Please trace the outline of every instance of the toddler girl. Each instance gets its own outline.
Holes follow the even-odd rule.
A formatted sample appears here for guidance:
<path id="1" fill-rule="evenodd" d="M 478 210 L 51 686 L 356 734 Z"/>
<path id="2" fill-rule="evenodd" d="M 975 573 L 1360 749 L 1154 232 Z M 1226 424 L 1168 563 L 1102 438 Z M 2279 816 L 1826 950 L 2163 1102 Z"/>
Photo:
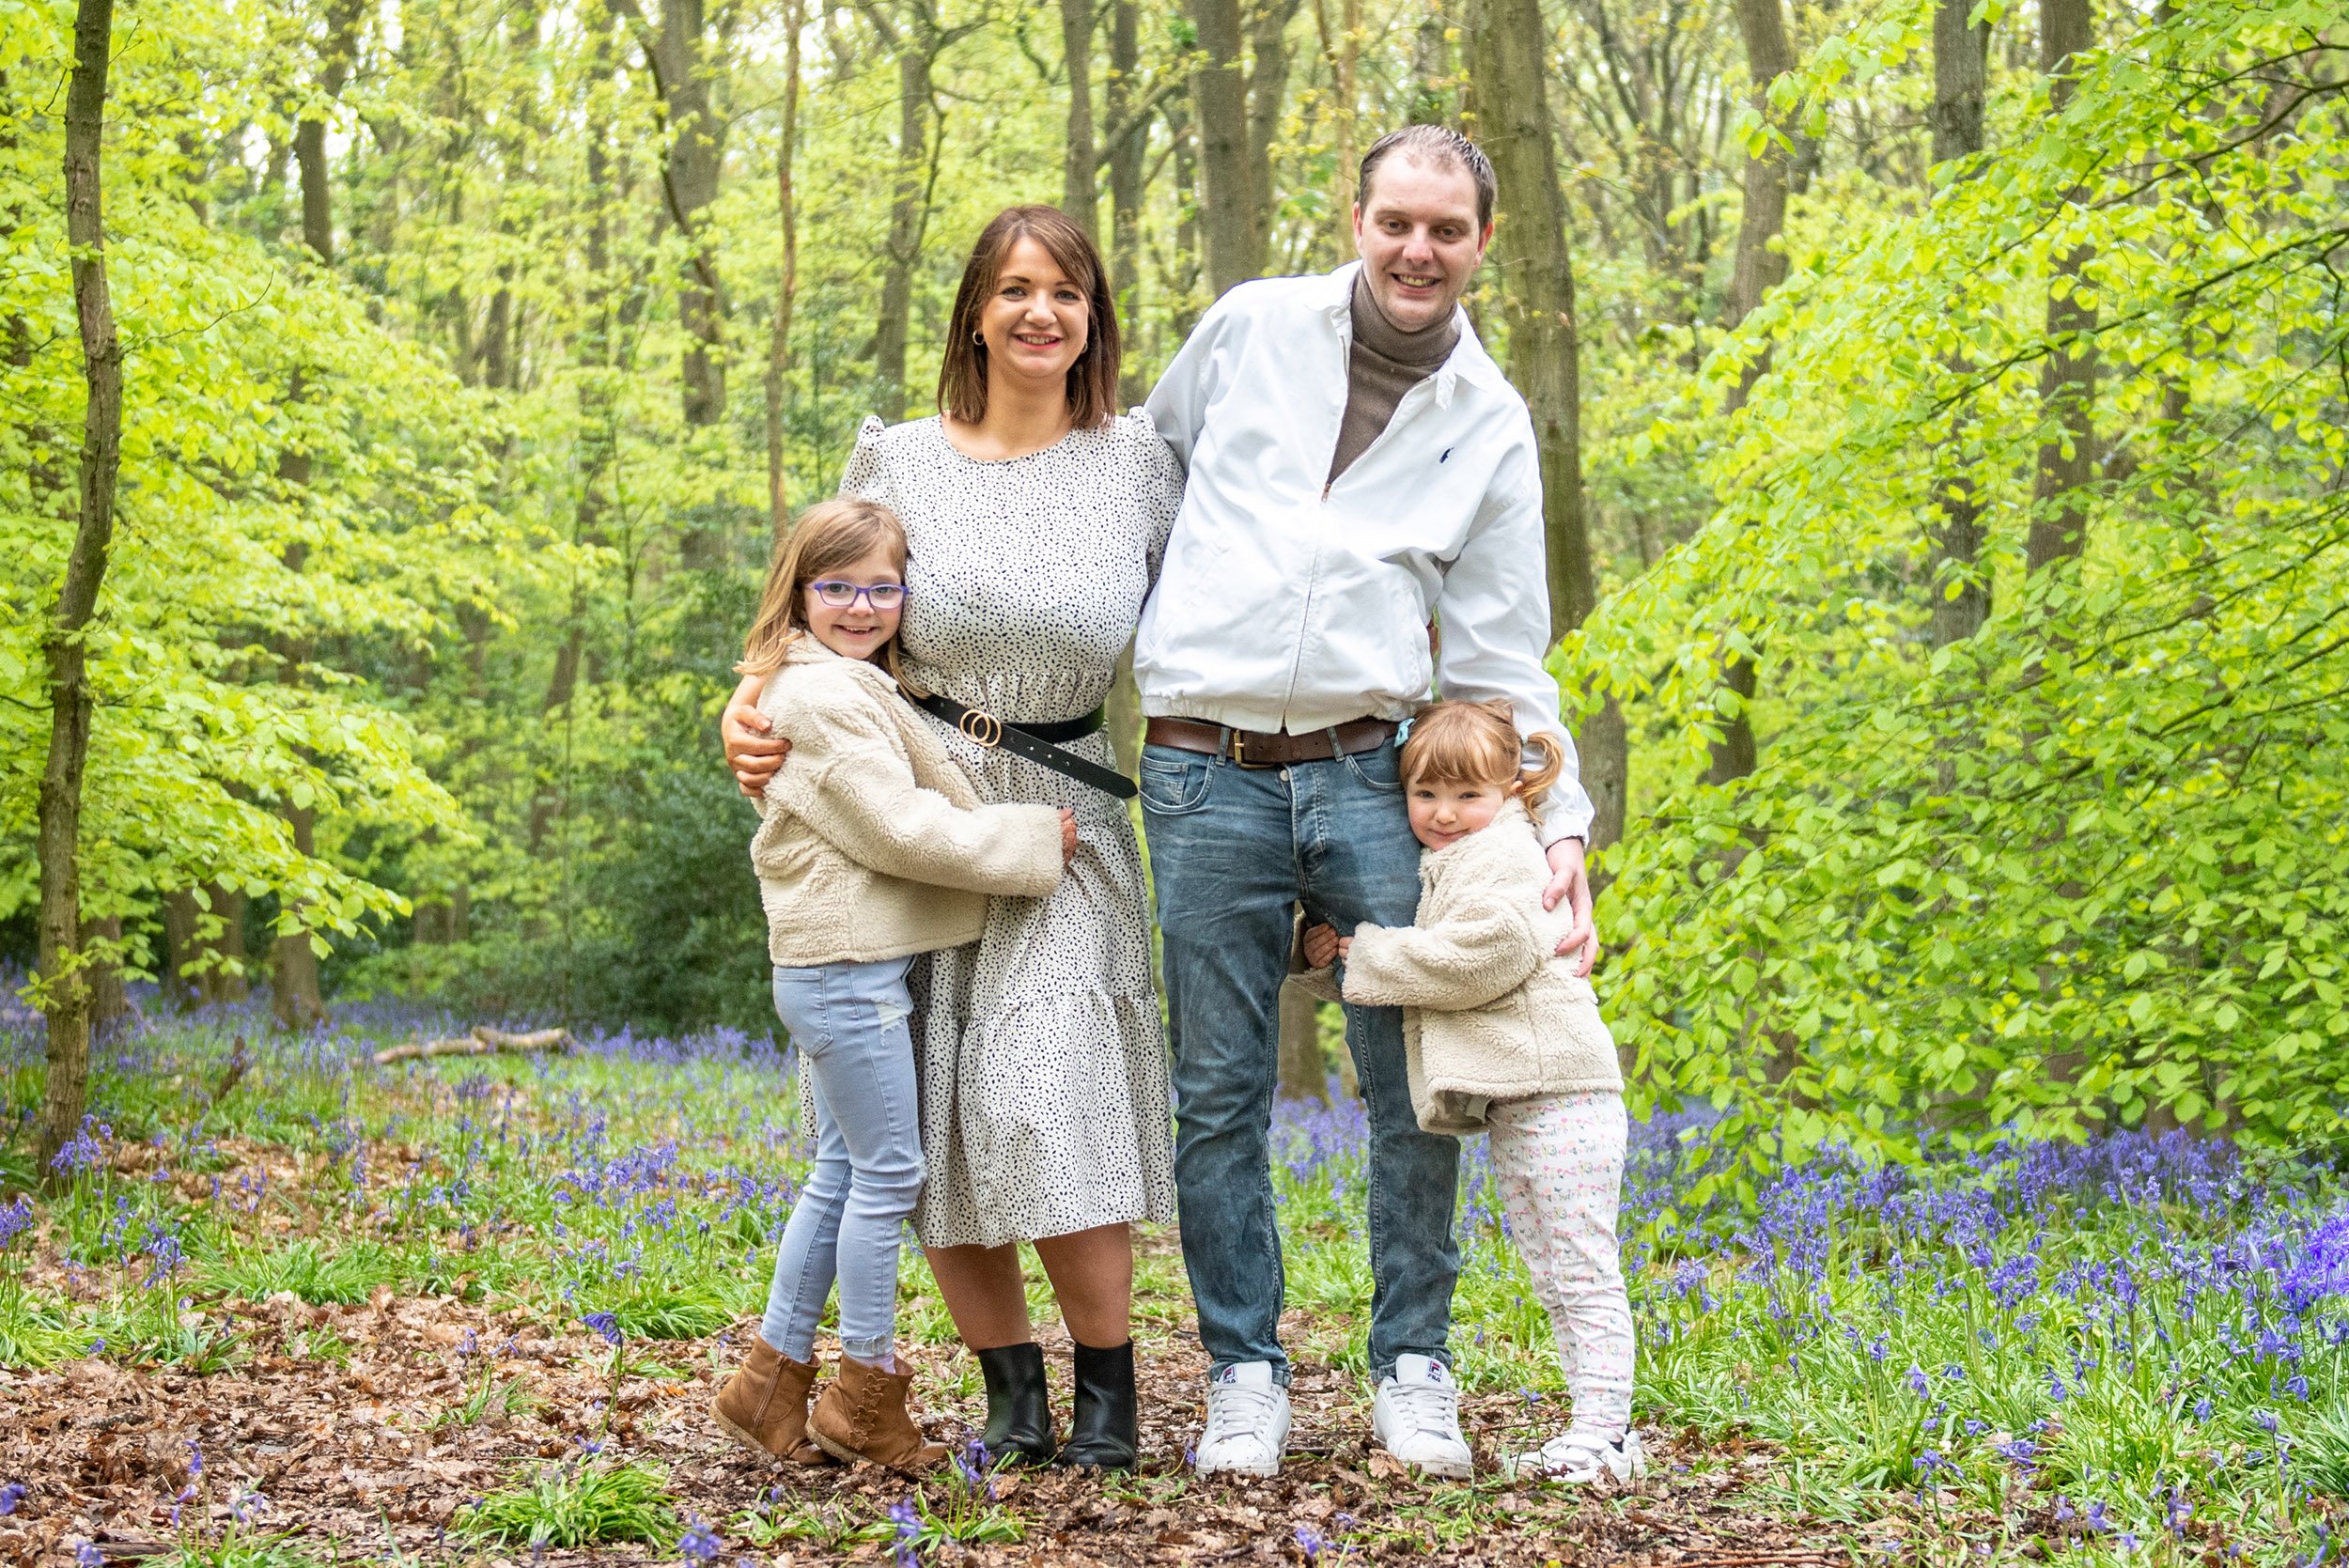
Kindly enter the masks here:
<path id="1" fill-rule="evenodd" d="M 1456 1136 L 1486 1127 L 1515 1240 L 1550 1317 L 1572 1399 L 1572 1426 L 1535 1451 L 1503 1457 L 1508 1477 L 1628 1481 L 1645 1472 L 1640 1440 L 1630 1425 L 1635 1339 L 1614 1231 L 1628 1129 L 1619 1063 L 1592 989 L 1554 950 L 1573 923 L 1568 909 L 1545 910 L 1541 899 L 1551 874 L 1530 815 L 1563 768 L 1563 749 L 1547 734 L 1532 737 L 1546 760 L 1530 769 L 1508 703 L 1439 702 L 1414 718 L 1399 758 L 1410 825 L 1424 846 L 1417 923 L 1407 929 L 1359 925 L 1348 939 L 1319 924 L 1304 931 L 1304 959 L 1318 970 L 1340 961 L 1346 1001 L 1403 1006 L 1409 1086 L 1422 1128 Z"/>
<path id="2" fill-rule="evenodd" d="M 984 805 L 894 679 L 907 553 L 903 526 L 883 505 L 844 498 L 811 506 L 777 550 L 739 671 L 768 676 L 758 705 L 793 745 L 790 764 L 768 785 L 751 850 L 769 923 L 774 1007 L 797 1047 L 815 1111 L 817 1160 L 785 1229 L 758 1340 L 715 1400 L 714 1418 L 726 1432 L 781 1459 L 804 1464 L 867 1459 L 909 1470 L 937 1464 L 946 1451 L 924 1442 L 906 1407 L 910 1372 L 893 1354 L 900 1225 L 912 1213 L 924 1179 L 908 978 L 911 955 L 978 939 L 990 893 L 1039 897 L 1052 891 L 1076 843 L 1071 813 L 1043 804 Z M 816 1327 L 837 1280 L 840 1371 L 810 1410 Z"/>

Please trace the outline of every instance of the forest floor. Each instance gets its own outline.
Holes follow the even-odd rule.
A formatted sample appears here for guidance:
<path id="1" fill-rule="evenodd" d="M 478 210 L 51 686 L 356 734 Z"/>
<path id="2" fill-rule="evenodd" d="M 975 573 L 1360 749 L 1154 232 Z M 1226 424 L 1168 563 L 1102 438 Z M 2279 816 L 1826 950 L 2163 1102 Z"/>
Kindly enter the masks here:
<path id="1" fill-rule="evenodd" d="M 34 1193 L 25 1153 L 41 1055 L 37 1031 L 0 1014 L 0 1562 L 300 1568 L 333 1562 L 1336 1562 L 1408 1559 L 1508 1568 L 1611 1562 L 1741 1568 L 1905 1562 L 2310 1564 L 2349 1517 L 2349 1203 L 2333 1170 L 2170 1137 L 1933 1155 L 1909 1169 L 1825 1159 L 1710 1199 L 1668 1126 L 1641 1132 L 1626 1182 L 1626 1261 L 1641 1339 L 1639 1401 L 1652 1473 L 1629 1487 L 1510 1485 L 1488 1463 L 1564 1425 L 1563 1382 L 1548 1325 L 1510 1246 L 1482 1145 L 1464 1157 L 1454 1345 L 1481 1474 L 1472 1483 L 1424 1483 L 1368 1444 L 1362 1118 L 1358 1103 L 1282 1103 L 1273 1132 L 1298 1423 L 1280 1479 L 1200 1482 L 1187 1473 L 1205 1374 L 1173 1231 L 1144 1231 L 1136 1270 L 1145 1463 L 1132 1477 L 943 1469 L 915 1483 L 865 1468 L 779 1472 L 716 1431 L 707 1405 L 749 1332 L 807 1152 L 784 1063 L 768 1040 L 602 1038 L 570 1053 L 375 1065 L 374 1047 L 454 1027 L 414 1011 L 349 1009 L 335 1032 L 288 1041 L 239 1012 L 143 1020 L 109 1044 L 62 1188 Z M 983 1412 L 981 1380 L 910 1250 L 901 1286 L 900 1334 L 930 1435 L 960 1445 Z M 1068 1345 L 1033 1264 L 1030 1297 L 1066 1415 Z"/>
<path id="2" fill-rule="evenodd" d="M 397 1297 L 385 1286 L 366 1304 L 309 1306 L 285 1297 L 248 1311 L 241 1365 L 205 1376 L 84 1358 L 44 1372 L 0 1374 L 0 1474 L 48 1479 L 40 1512 L 0 1523 L 0 1554 L 18 1561 L 68 1563 L 85 1540 L 108 1562 L 175 1554 L 181 1539 L 238 1531 L 235 1494 L 257 1491 L 269 1500 L 241 1532 L 251 1542 L 288 1529 L 280 1555 L 328 1560 L 677 1561 L 673 1542 L 532 1551 L 526 1544 L 472 1545 L 448 1530 L 466 1506 L 537 1461 L 559 1470 L 611 1463 L 659 1467 L 677 1517 L 708 1521 L 723 1562 L 889 1561 L 901 1535 L 889 1509 L 910 1501 L 925 1525 L 910 1534 L 922 1561 L 1108 1563 L 1414 1560 L 1493 1566 L 1644 1562 L 1711 1568 L 1850 1561 L 1865 1531 L 1768 1518 L 1736 1498 L 1745 1471 L 1735 1453 L 1651 1433 L 1656 1473 L 1635 1486 L 1586 1489 L 1423 1484 L 1367 1443 L 1369 1406 L 1350 1372 L 1299 1366 L 1291 1457 L 1278 1481 L 1196 1481 L 1181 1465 L 1200 1418 L 1204 1361 L 1195 1348 L 1154 1333 L 1143 1343 L 1145 1467 L 1129 1478 L 1003 1470 L 975 1491 L 951 1471 L 919 1485 L 868 1467 L 781 1472 L 715 1431 L 706 1406 L 748 1327 L 705 1341 L 661 1343 L 662 1367 L 622 1375 L 611 1424 L 586 1439 L 577 1418 L 611 1396 L 610 1352 L 592 1333 L 546 1337 L 538 1324 L 444 1296 Z M 923 1415 L 931 1436 L 959 1445 L 982 1413 L 975 1402 L 931 1400 Z M 1465 1422 L 1487 1452 L 1516 1395 L 1469 1400 Z M 510 1343 L 490 1373 L 468 1374 L 453 1347 Z M 172 1507 L 190 1481 L 190 1454 L 203 1456 L 203 1506 Z M 349 1360 L 318 1360 L 303 1351 L 326 1334 L 350 1348 Z M 1052 1346 L 1054 1384 L 1066 1411 L 1066 1335 Z"/>

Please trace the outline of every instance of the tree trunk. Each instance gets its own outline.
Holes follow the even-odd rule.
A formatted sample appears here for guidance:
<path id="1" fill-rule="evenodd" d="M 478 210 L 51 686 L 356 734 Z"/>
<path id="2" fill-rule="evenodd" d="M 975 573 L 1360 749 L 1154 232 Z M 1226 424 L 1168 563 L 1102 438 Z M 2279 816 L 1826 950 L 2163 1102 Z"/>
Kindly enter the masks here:
<path id="1" fill-rule="evenodd" d="M 303 117 L 296 127 L 293 148 L 300 184 L 304 242 L 322 265 L 332 266 L 334 258 L 333 210 L 325 142 L 327 126 L 322 113 Z M 321 54 L 319 83 L 321 97 L 330 104 L 338 98 L 355 59 L 359 29 L 367 9 L 360 0 L 334 0 L 327 12 L 327 37 Z"/>
<path id="2" fill-rule="evenodd" d="M 1725 327 L 1733 333 L 1786 275 L 1787 262 L 1781 245 L 1788 194 L 1787 148 L 1780 139 L 1784 130 L 1769 116 L 1768 94 L 1772 83 L 1795 68 L 1785 30 L 1782 0 L 1735 0 L 1736 17 L 1747 53 L 1753 102 L 1771 126 L 1771 137 L 1759 156 L 1750 156 L 1745 166 L 1740 224 L 1727 300 Z M 1756 767 L 1758 752 L 1751 722 L 1751 704 L 1758 675 L 1750 657 L 1730 651 L 1722 662 L 1722 685 L 1740 698 L 1735 711 L 1721 717 L 1721 737 L 1710 746 L 1709 780 L 1719 785 L 1749 776 Z M 1767 363 L 1766 349 L 1746 364 L 1725 407 L 1731 414 L 1742 408 Z"/>
<path id="3" fill-rule="evenodd" d="M 1979 563 L 1984 540 L 1982 502 L 1976 480 L 1967 472 L 1965 447 L 1969 421 L 1962 413 L 1954 414 L 1935 497 L 1937 518 L 1930 640 L 1936 649 L 1973 637 L 1986 621 L 1989 611 L 1989 586 Z M 1968 26 L 1972 0 L 1937 0 L 1935 14 L 1934 98 L 1927 116 L 1933 133 L 1933 162 L 1945 168 L 1980 153 L 1983 148 L 1989 26 Z M 1962 359 L 1952 361 L 1952 369 L 1962 376 L 1968 367 Z"/>
<path id="4" fill-rule="evenodd" d="M 1280 992 L 1277 1095 L 1281 1098 L 1329 1103 L 1328 1076 L 1320 1041 L 1318 999 L 1293 982 L 1284 982 Z"/>
<path id="5" fill-rule="evenodd" d="M 198 923 L 202 913 L 192 892 L 185 890 L 167 890 L 163 895 L 163 955 L 159 990 L 163 1002 L 179 1011 L 194 1006 L 199 992 L 191 966 L 198 952 Z"/>
<path id="6" fill-rule="evenodd" d="M 2042 368 L 2040 385 L 2043 418 L 2055 428 L 2039 449 L 2035 477 L 2033 513 L 2027 541 L 2027 568 L 2032 572 L 2082 553 L 2086 529 L 2086 491 L 2094 474 L 2096 439 L 2092 425 L 2098 314 L 2078 296 L 2093 249 L 2078 244 L 2055 259 L 2046 312 L 2046 328 L 2052 349 Z M 2060 115 L 2072 98 L 2071 61 L 2093 42 L 2091 0 L 2041 0 L 2042 63 L 2050 79 L 2051 110 Z M 2075 208 L 2083 197 L 2077 189 L 2066 199 Z"/>
<path id="7" fill-rule="evenodd" d="M 77 1133 L 86 1102 L 91 996 L 81 964 L 79 835 L 93 705 L 84 639 L 108 567 L 120 455 L 121 351 L 107 284 L 102 221 L 101 160 L 111 45 L 112 0 L 78 0 L 74 29 L 75 61 L 67 93 L 64 169 L 71 274 L 86 392 L 75 537 L 45 641 L 51 734 L 39 797 L 37 839 L 40 881 L 39 926 L 48 1048 L 36 1169 L 49 1174 L 56 1153 Z"/>
<path id="8" fill-rule="evenodd" d="M 723 420 L 726 396 L 723 340 L 724 307 L 713 244 L 702 218 L 717 195 L 727 128 L 712 106 L 712 61 L 723 61 L 724 50 L 708 50 L 705 0 L 661 0 L 661 30 L 643 44 L 661 103 L 668 137 L 661 174 L 665 212 L 688 243 L 689 255 L 678 283 L 679 316 L 687 340 L 681 362 L 681 412 L 688 427 L 713 427 Z M 626 6 L 641 26 L 643 18 L 634 0 Z"/>
<path id="9" fill-rule="evenodd" d="M 1315 0 L 1315 19 L 1331 82 L 1334 167 L 1330 191 L 1330 241 L 1334 256 L 1345 258 L 1352 254 L 1351 221 L 1360 155 L 1358 141 L 1361 0 L 1343 0 L 1338 37 L 1332 37 L 1328 0 Z"/>
<path id="10" fill-rule="evenodd" d="M 272 1012 L 281 1028 L 304 1032 L 324 1019 L 319 962 L 308 928 L 278 934 L 273 942 L 272 983 Z M 315 810 L 288 805 L 284 814 L 292 831 L 297 851 L 306 859 L 315 853 Z"/>
<path id="11" fill-rule="evenodd" d="M 1092 0 L 1060 0 L 1060 14 L 1069 101 L 1067 114 L 1061 210 L 1097 241 L 1097 150 L 1096 147 L 1090 69 L 1095 16 Z"/>
<path id="12" fill-rule="evenodd" d="M 243 1000 L 248 987 L 241 968 L 246 955 L 243 938 L 245 894 L 215 883 L 203 890 L 202 900 L 194 891 L 175 891 L 164 893 L 163 913 L 166 950 L 163 991 L 167 1000 L 181 1007 Z M 220 928 L 217 936 L 206 937 L 205 926 L 215 918 Z"/>
<path id="13" fill-rule="evenodd" d="M 122 919 L 118 915 L 85 920 L 80 937 L 86 956 L 85 979 L 89 992 L 89 1024 L 93 1036 L 125 1014 L 127 1005 L 121 958 Z"/>
<path id="14" fill-rule="evenodd" d="M 1508 328 L 1510 378 L 1527 400 L 1535 427 L 1544 489 L 1545 534 L 1552 643 L 1582 625 L 1595 608 L 1594 559 L 1587 519 L 1580 448 L 1579 320 L 1564 194 L 1559 176 L 1547 86 L 1548 33 L 1537 0 L 1486 0 L 1480 25 L 1472 32 L 1470 79 L 1475 136 L 1493 162 L 1501 202 L 1489 259 L 1502 288 L 1501 315 Z M 1612 786 L 1593 827 L 1590 847 L 1600 847 L 1621 837 L 1626 732 L 1611 697 L 1600 722 L 1583 726 L 1585 771 Z"/>
<path id="15" fill-rule="evenodd" d="M 1270 150 L 1278 135 L 1290 66 L 1285 29 L 1301 0 L 1258 0 L 1262 8 L 1252 20 L 1251 39 L 1254 60 L 1249 82 L 1250 101 L 1247 147 L 1251 205 L 1251 244 L 1257 272 L 1262 272 L 1270 251 L 1275 205 Z"/>
<path id="16" fill-rule="evenodd" d="M 928 122 L 932 108 L 932 58 L 927 39 L 907 38 L 898 48 L 899 133 L 879 316 L 875 339 L 875 372 L 880 384 L 879 411 L 883 419 L 894 424 L 904 419 L 908 398 L 906 373 L 913 273 L 919 259 L 928 210 Z"/>
<path id="17" fill-rule="evenodd" d="M 1441 0 L 1434 0 L 1425 18 L 1420 23 L 1413 38 L 1412 65 L 1413 88 L 1408 117 L 1411 124 L 1449 124 L 1453 117 L 1450 85 L 1450 45 Z"/>
<path id="18" fill-rule="evenodd" d="M 1141 221 L 1144 196 L 1147 118 L 1132 120 L 1136 81 L 1139 69 L 1138 0 L 1113 0 L 1112 18 L 1112 74 L 1104 95 L 1109 121 L 1121 132 L 1107 148 L 1113 220 L 1109 261 L 1122 325 L 1138 328 L 1141 318 Z M 1131 338 L 1121 370 L 1121 396 L 1127 404 L 1139 404 L 1146 397 L 1148 384 L 1143 371 L 1143 355 L 1133 352 Z"/>
<path id="19" fill-rule="evenodd" d="M 787 34 L 785 85 L 776 179 L 781 247 L 780 272 L 764 390 L 770 526 L 774 538 L 782 539 L 789 517 L 785 467 L 785 395 L 789 358 L 789 340 L 797 287 L 797 228 L 793 178 L 801 80 L 801 34 L 804 28 L 804 0 L 789 0 L 785 23 Z"/>
<path id="20" fill-rule="evenodd" d="M 1255 202 L 1247 144 L 1249 126 L 1242 62 L 1241 13 L 1238 0 L 1186 0 L 1203 57 L 1191 80 L 1207 271 L 1211 291 L 1218 295 L 1259 273 L 1262 260 L 1253 244 Z"/>

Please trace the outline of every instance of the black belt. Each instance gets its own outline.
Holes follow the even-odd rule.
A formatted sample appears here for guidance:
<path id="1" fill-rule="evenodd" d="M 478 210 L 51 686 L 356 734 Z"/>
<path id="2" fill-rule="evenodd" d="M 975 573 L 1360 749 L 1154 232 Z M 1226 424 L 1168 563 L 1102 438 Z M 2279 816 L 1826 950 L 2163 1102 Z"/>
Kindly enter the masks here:
<path id="1" fill-rule="evenodd" d="M 1124 776 L 1061 749 L 1057 742 L 1078 739 L 1102 729 L 1105 712 L 1099 707 L 1077 719 L 1047 723 L 1011 723 L 938 694 L 916 696 L 907 694 L 916 706 L 957 728 L 965 737 L 987 749 L 1000 749 L 1122 800 L 1132 800 L 1139 793 L 1135 784 Z"/>

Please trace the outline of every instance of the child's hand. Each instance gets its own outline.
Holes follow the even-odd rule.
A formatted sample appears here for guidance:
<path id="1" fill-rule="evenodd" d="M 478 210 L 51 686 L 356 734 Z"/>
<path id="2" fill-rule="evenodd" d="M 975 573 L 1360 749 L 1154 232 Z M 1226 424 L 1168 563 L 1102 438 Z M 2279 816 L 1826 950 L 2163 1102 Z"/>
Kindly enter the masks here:
<path id="1" fill-rule="evenodd" d="M 1072 862 L 1078 847 L 1079 836 L 1073 810 L 1066 808 L 1059 808 L 1061 822 L 1062 846 L 1065 864 Z"/>
<path id="2" fill-rule="evenodd" d="M 1350 955 L 1350 947 L 1354 939 L 1350 936 L 1338 938 L 1335 943 L 1336 956 L 1341 961 L 1346 960 Z"/>
<path id="3" fill-rule="evenodd" d="M 1338 938 L 1333 928 L 1326 924 L 1315 924 L 1307 926 L 1303 932 L 1302 948 L 1304 957 L 1310 968 L 1318 969 L 1330 967 L 1350 939 Z"/>

